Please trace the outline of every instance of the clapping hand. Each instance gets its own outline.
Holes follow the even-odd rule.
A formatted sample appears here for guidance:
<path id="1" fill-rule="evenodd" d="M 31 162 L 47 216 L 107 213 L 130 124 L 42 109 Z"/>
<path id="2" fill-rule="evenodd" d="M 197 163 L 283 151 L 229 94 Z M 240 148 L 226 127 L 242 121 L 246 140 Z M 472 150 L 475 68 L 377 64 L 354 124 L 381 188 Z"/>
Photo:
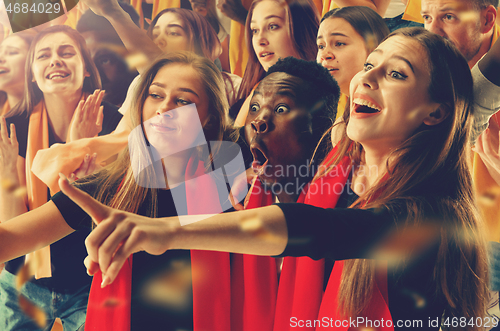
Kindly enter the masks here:
<path id="1" fill-rule="evenodd" d="M 18 154 L 19 148 L 14 124 L 10 124 L 10 138 L 7 130 L 6 119 L 2 116 L 0 119 L 0 178 L 7 178 L 11 179 L 14 174 L 17 179 L 17 164 Z"/>
<path id="2" fill-rule="evenodd" d="M 102 131 L 103 113 L 103 107 L 101 103 L 104 96 L 104 91 L 100 90 L 96 90 L 93 94 L 88 97 L 85 101 L 80 101 L 73 116 L 68 137 L 67 142 L 75 141 L 79 139 L 95 137 L 95 136 Z"/>

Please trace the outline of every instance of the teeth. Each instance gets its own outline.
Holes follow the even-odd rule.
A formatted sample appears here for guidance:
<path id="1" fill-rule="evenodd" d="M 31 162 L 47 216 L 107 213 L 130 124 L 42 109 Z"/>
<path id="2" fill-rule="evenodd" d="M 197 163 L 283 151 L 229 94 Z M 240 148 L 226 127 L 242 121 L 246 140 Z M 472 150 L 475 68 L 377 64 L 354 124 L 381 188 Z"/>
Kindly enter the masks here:
<path id="1" fill-rule="evenodd" d="M 354 103 L 359 105 L 366 106 L 370 108 L 375 109 L 378 111 L 381 111 L 381 109 L 374 104 L 366 100 L 357 98 L 353 100 Z"/>
<path id="2" fill-rule="evenodd" d="M 260 56 L 263 57 L 273 54 L 274 53 L 264 53 Z"/>
<path id="3" fill-rule="evenodd" d="M 64 78 L 68 76 L 70 74 L 66 74 L 57 73 L 49 75 L 49 79 L 60 78 Z"/>

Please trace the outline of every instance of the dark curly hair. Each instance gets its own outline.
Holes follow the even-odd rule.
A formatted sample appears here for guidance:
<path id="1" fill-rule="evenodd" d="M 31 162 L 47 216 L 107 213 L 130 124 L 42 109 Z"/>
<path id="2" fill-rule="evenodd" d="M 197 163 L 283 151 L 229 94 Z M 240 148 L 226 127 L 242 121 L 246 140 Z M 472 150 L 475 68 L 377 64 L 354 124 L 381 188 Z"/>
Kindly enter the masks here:
<path id="1" fill-rule="evenodd" d="M 291 57 L 281 59 L 268 69 L 266 76 L 276 72 L 282 72 L 302 79 L 305 83 L 299 97 L 305 104 L 311 114 L 311 123 L 313 131 L 313 141 L 316 145 L 331 126 L 336 117 L 337 107 L 340 95 L 340 89 L 337 83 L 326 68 L 314 61 L 307 61 Z M 323 156 L 320 151 L 327 148 L 318 148 L 317 159 L 321 160 Z"/>

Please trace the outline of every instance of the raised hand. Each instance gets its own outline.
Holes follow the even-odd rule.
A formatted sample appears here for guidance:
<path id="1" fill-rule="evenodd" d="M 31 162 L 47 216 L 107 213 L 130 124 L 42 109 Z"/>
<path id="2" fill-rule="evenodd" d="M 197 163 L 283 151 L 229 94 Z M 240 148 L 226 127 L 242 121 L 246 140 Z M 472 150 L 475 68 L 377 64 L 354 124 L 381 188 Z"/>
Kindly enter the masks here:
<path id="1" fill-rule="evenodd" d="M 98 89 L 84 101 L 80 101 L 74 113 L 70 128 L 69 130 L 67 142 L 75 141 L 79 139 L 95 137 L 98 133 L 102 131 L 103 113 L 103 106 L 100 106 L 104 95 L 104 91 Z"/>
<path id="2" fill-rule="evenodd" d="M 10 138 L 7 131 L 7 127 L 5 119 L 2 115 L 0 118 L 0 178 L 7 178 L 12 179 L 14 175 L 17 179 L 17 168 L 18 150 L 19 150 L 15 127 L 13 123 L 10 126 Z"/>
<path id="3" fill-rule="evenodd" d="M 87 238 L 85 242 L 89 256 L 85 262 L 89 274 L 94 274 L 99 268 L 103 275 L 103 287 L 113 282 L 129 255 L 139 251 L 145 251 L 150 254 L 157 255 L 164 253 L 169 247 L 166 239 L 179 224 L 178 220 L 170 222 L 164 220 L 145 217 L 107 207 L 94 199 L 86 193 L 71 185 L 65 177 L 61 174 L 59 185 L 62 191 L 92 217 L 93 221 L 97 226 Z"/>
<path id="4" fill-rule="evenodd" d="M 106 17 L 106 16 L 111 14 L 112 12 L 120 9 L 120 7 L 117 0 L 82 0 L 82 2 L 86 5 L 97 15 Z"/>
<path id="5" fill-rule="evenodd" d="M 218 0 L 217 5 L 218 9 L 226 16 L 244 25 L 245 23 L 248 12 L 242 4 L 241 0 Z"/>

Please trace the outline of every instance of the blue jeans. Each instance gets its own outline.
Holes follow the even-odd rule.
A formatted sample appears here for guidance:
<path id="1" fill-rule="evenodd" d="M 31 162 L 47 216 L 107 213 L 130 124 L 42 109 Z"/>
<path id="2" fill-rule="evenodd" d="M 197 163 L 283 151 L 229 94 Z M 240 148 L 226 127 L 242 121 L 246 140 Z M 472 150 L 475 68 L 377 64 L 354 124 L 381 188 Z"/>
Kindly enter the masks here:
<path id="1" fill-rule="evenodd" d="M 47 324 L 44 331 L 50 331 L 55 321 L 55 318 L 60 318 L 65 331 L 76 331 L 85 321 L 90 285 L 88 285 L 74 293 L 69 294 L 54 292 L 44 287 L 39 286 L 28 281 L 21 289 L 22 294 L 46 313 Z M 0 275 L 0 330 L 5 331 L 39 331 L 41 330 L 33 321 L 30 317 L 26 316 L 19 306 L 18 301 L 18 293 L 15 283 L 15 276 L 4 269 Z"/>

